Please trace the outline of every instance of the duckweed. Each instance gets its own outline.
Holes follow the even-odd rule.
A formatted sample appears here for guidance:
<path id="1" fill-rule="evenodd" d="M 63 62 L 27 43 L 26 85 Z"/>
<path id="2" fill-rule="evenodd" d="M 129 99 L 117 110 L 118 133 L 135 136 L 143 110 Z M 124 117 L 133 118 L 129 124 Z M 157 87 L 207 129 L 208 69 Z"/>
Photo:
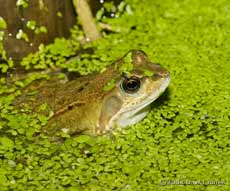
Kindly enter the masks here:
<path id="1" fill-rule="evenodd" d="M 154 72 L 150 70 L 144 69 L 143 72 L 144 72 L 144 76 L 146 76 L 150 77 L 154 75 Z"/>
<path id="2" fill-rule="evenodd" d="M 104 91 L 108 91 L 115 87 L 116 83 L 115 85 L 115 79 L 111 79 L 104 87 L 103 89 Z"/>
<path id="3" fill-rule="evenodd" d="M 128 73 L 128 74 L 132 71 L 133 71 L 132 55 L 132 54 L 130 51 L 123 59 L 123 63 L 122 64 L 119 68 L 119 70 L 121 73 L 125 72 L 123 73 Z"/>
<path id="4" fill-rule="evenodd" d="M 149 1 L 127 0 L 133 11 L 125 14 L 115 19 L 106 18 L 105 21 L 121 32 L 108 34 L 103 38 L 85 46 L 94 50 L 93 54 L 85 53 L 75 62 L 71 64 L 72 69 L 84 74 L 94 71 L 99 71 L 131 49 L 141 49 L 145 51 L 151 61 L 161 64 L 170 71 L 172 80 L 168 89 L 158 100 L 153 103 L 151 111 L 143 121 L 120 131 L 116 131 L 109 136 L 93 137 L 84 136 L 74 137 L 67 137 L 62 144 L 51 143 L 45 136 L 36 136 L 45 123 L 45 119 L 40 120 L 36 113 L 30 114 L 16 110 L 11 103 L 21 87 L 13 86 L 13 91 L 7 92 L 6 83 L 1 79 L 0 116 L 0 190 L 61 190 L 70 191 L 95 190 L 158 191 L 170 190 L 183 191 L 210 191 L 214 190 L 225 191 L 230 190 L 230 118 L 229 114 L 230 106 L 230 50 L 229 46 L 230 42 L 230 1 L 224 0 L 212 0 L 208 1 L 192 0 L 180 1 L 182 0 Z M 75 53 L 68 50 L 69 44 L 60 39 L 52 53 L 45 51 L 27 59 L 26 67 L 31 66 L 30 58 L 34 67 L 41 68 L 57 63 L 58 67 L 64 60 L 66 55 L 71 55 Z"/>

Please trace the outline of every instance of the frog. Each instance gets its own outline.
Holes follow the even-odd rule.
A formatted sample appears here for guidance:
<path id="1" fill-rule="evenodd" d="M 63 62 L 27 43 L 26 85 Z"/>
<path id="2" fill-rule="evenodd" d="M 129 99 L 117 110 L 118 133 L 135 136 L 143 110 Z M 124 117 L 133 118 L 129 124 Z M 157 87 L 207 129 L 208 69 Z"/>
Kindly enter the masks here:
<path id="1" fill-rule="evenodd" d="M 63 132 L 71 136 L 83 134 L 94 136 L 100 135 L 115 131 L 116 128 L 122 128 L 133 125 L 145 118 L 148 112 L 151 108 L 151 104 L 166 90 L 170 82 L 170 76 L 169 71 L 160 65 L 152 63 L 145 52 L 141 50 L 130 50 L 123 56 L 107 67 L 105 71 L 84 76 L 58 83 L 38 83 L 32 88 L 27 88 L 31 91 L 36 89 L 37 93 L 33 99 L 32 104 L 30 104 L 35 112 L 38 111 L 39 106 L 43 104 L 47 104 L 52 113 L 47 123 L 42 129 L 43 133 L 51 136 L 59 132 Z M 17 104 L 23 106 L 22 102 L 29 102 L 29 99 L 24 95 Z"/>

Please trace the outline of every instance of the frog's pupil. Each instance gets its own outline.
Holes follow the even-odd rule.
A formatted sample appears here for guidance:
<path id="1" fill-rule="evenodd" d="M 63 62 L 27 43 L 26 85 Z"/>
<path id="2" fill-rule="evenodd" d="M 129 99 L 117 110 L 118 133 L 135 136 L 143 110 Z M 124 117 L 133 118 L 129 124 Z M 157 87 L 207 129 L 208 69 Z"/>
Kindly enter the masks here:
<path id="1" fill-rule="evenodd" d="M 122 88 L 123 88 L 125 92 L 130 93 L 134 93 L 138 91 L 140 87 L 140 79 L 136 77 L 132 77 L 128 78 L 124 79 L 124 80 L 122 84 Z"/>
<path id="2" fill-rule="evenodd" d="M 127 88 L 130 89 L 136 89 L 138 85 L 136 81 L 131 80 L 127 82 Z"/>

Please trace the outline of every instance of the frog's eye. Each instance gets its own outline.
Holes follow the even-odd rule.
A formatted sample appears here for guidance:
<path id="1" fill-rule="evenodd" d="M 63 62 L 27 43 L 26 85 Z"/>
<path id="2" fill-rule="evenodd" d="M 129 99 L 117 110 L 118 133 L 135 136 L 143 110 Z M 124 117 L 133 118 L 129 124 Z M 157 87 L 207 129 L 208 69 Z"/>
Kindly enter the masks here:
<path id="1" fill-rule="evenodd" d="M 121 85 L 122 89 L 127 93 L 134 93 L 138 91 L 141 85 L 141 82 L 139 78 L 135 76 L 131 76 L 133 77 L 125 78 L 123 81 Z"/>

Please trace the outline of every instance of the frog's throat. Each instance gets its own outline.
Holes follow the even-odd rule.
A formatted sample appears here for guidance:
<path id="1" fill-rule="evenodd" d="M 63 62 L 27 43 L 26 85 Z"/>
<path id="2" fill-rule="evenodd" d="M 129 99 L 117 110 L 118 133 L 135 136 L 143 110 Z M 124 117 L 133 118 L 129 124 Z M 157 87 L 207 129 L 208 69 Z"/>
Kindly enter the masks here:
<path id="1" fill-rule="evenodd" d="M 130 125 L 132 125 L 138 122 L 144 118 L 147 114 L 149 109 L 150 109 L 150 104 L 158 98 L 165 90 L 169 84 L 170 82 L 170 77 L 167 77 L 162 83 L 162 84 L 158 90 L 157 90 L 143 102 L 136 106 L 136 109 L 125 108 L 121 110 L 115 115 L 111 118 L 106 129 L 107 130 L 111 129 L 114 125 L 119 125 L 117 126 L 124 127 Z"/>

